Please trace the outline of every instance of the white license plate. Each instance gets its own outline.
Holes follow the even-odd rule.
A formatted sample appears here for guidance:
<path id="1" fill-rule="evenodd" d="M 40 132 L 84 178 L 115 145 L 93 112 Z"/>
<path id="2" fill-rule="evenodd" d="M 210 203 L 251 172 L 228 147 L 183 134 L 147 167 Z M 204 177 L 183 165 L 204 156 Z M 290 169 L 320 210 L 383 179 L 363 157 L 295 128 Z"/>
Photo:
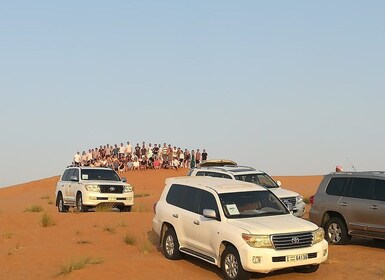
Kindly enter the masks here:
<path id="1" fill-rule="evenodd" d="M 286 256 L 286 262 L 293 262 L 306 260 L 308 259 L 308 255 L 306 254 L 300 254 L 302 255 L 298 255 Z"/>
<path id="2" fill-rule="evenodd" d="M 109 197 L 109 200 L 116 200 L 116 197 Z"/>

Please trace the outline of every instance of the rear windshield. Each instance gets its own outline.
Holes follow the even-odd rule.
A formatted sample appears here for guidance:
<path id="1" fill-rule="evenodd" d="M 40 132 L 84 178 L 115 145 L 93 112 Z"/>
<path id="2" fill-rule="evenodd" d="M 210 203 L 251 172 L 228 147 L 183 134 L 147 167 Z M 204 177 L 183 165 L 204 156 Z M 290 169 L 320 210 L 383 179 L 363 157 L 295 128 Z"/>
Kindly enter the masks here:
<path id="1" fill-rule="evenodd" d="M 256 174 L 237 175 L 234 176 L 236 180 L 237 180 L 254 183 L 262 186 L 266 188 L 277 188 L 279 187 L 273 179 L 268 175 L 264 173 L 254 173 Z"/>
<path id="2" fill-rule="evenodd" d="M 115 171 L 106 169 L 83 169 L 81 172 L 81 180 L 99 180 L 116 181 L 120 181 L 120 179 L 118 175 L 117 175 Z"/>

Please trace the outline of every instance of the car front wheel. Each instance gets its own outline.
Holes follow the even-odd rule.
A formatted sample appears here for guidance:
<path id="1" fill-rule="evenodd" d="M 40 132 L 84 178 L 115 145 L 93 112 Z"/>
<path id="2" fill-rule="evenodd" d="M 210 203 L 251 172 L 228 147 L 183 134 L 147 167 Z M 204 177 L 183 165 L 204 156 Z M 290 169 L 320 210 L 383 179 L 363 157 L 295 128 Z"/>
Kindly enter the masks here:
<path id="1" fill-rule="evenodd" d="M 343 221 L 338 217 L 334 217 L 329 220 L 325 225 L 325 238 L 329 243 L 337 245 L 341 245 L 346 244 L 350 237 L 348 234 L 347 228 L 344 221 Z"/>
<path id="2" fill-rule="evenodd" d="M 67 212 L 69 208 L 69 207 L 64 205 L 64 202 L 62 194 L 60 193 L 58 196 L 57 203 L 58 211 L 61 212 Z"/>
<path id="3" fill-rule="evenodd" d="M 176 260 L 182 258 L 182 254 L 179 250 L 179 243 L 175 232 L 172 228 L 168 228 L 163 238 L 162 243 L 162 249 L 164 256 L 168 259 Z"/>
<path id="4" fill-rule="evenodd" d="M 231 246 L 227 246 L 222 255 L 221 262 L 221 269 L 223 273 L 226 280 L 248 280 L 250 277 L 250 273 L 244 270 L 242 266 L 238 251 L 233 247 Z"/>
<path id="5" fill-rule="evenodd" d="M 88 211 L 88 207 L 83 204 L 82 195 L 79 193 L 76 198 L 76 204 L 78 213 L 79 212 L 86 212 Z"/>

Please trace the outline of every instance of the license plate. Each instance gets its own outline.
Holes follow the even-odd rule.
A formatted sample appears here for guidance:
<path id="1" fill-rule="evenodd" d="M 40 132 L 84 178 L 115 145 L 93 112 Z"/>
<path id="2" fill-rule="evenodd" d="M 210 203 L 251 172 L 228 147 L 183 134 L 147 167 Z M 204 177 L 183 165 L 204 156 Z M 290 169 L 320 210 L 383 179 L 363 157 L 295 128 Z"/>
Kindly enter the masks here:
<path id="1" fill-rule="evenodd" d="M 109 197 L 109 200 L 116 200 L 116 197 Z"/>
<path id="2" fill-rule="evenodd" d="M 301 254 L 303 255 L 298 255 L 286 256 L 286 262 L 293 262 L 306 260 L 308 259 L 308 255 L 306 254 Z"/>

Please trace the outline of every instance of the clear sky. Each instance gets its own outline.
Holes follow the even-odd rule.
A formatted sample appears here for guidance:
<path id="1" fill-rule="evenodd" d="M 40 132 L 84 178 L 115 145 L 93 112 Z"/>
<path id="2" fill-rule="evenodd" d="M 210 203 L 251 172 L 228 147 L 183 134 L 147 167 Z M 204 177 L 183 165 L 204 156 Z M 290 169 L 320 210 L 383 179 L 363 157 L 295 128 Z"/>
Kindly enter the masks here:
<path id="1" fill-rule="evenodd" d="M 128 140 L 132 142 L 168 143 L 190 149 L 206 148 L 210 158 L 226 158 L 267 171 L 273 175 L 308 175 L 329 173 L 338 163 L 349 171 L 352 163 L 357 170 L 385 170 L 385 109 L 385 1 L 379 1 L 108 1 L 0 1 L 0 186 L 7 186 L 61 174 L 76 152 L 104 144 L 119 144 Z"/>

